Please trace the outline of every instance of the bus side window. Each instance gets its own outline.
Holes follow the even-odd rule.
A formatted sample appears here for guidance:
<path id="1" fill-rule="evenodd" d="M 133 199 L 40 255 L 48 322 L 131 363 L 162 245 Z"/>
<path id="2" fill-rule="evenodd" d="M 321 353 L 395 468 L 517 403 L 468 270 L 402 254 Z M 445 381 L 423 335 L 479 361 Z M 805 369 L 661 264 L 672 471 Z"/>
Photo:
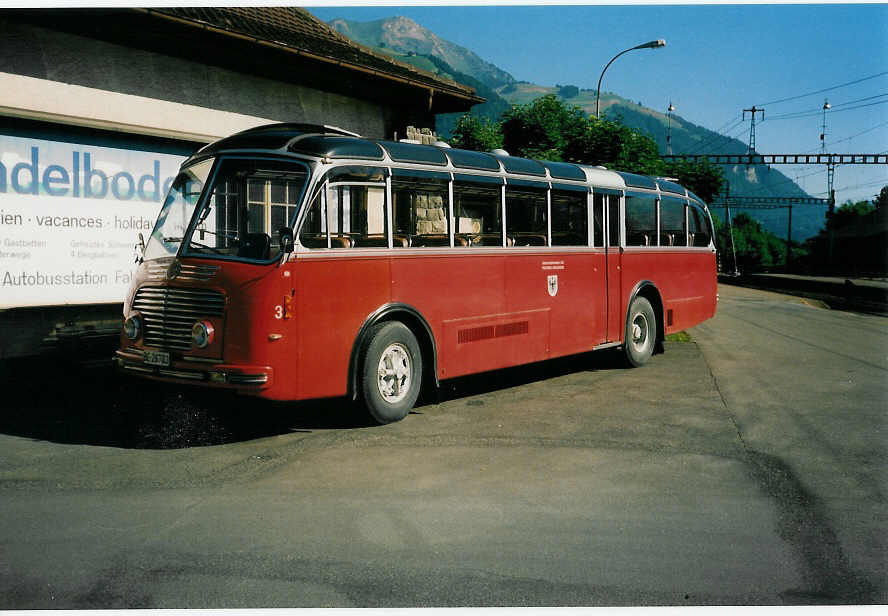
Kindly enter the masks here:
<path id="1" fill-rule="evenodd" d="M 231 248 L 236 247 L 239 234 L 238 216 L 239 212 L 239 195 L 236 182 L 231 178 L 224 181 L 217 181 L 214 187 L 212 198 L 216 213 L 215 218 L 215 229 L 214 234 L 216 239 L 215 248 Z"/>
<path id="2" fill-rule="evenodd" d="M 384 186 L 335 184 L 329 186 L 327 193 L 327 226 L 330 232 L 330 248 L 373 247 L 388 247 L 386 229 L 385 192 Z"/>
<path id="3" fill-rule="evenodd" d="M 709 246 L 711 236 L 711 232 L 706 214 L 695 205 L 692 204 L 689 208 L 688 216 L 689 228 L 689 245 L 699 247 L 705 247 Z"/>
<path id="4" fill-rule="evenodd" d="M 290 224 L 296 212 L 298 199 L 301 195 L 302 183 L 296 182 L 284 177 L 260 177 L 247 179 L 247 234 L 239 250 L 239 254 L 260 258 L 275 256 L 279 252 L 280 240 L 280 229 Z"/>
<path id="5" fill-rule="evenodd" d="M 593 193 L 593 247 L 604 248 L 605 244 L 604 232 L 605 208 L 606 199 L 604 194 L 598 193 Z"/>
<path id="6" fill-rule="evenodd" d="M 272 241 L 272 246 L 278 246 L 280 242 L 280 228 L 292 225 L 298 206 L 298 201 L 301 194 L 301 187 L 290 181 L 273 181 L 270 186 L 271 208 L 270 216 Z"/>
<path id="7" fill-rule="evenodd" d="M 449 246 L 448 205 L 448 186 L 446 182 L 430 180 L 418 181 L 409 181 L 401 179 L 392 180 L 393 209 L 393 248 L 410 247 Z"/>
<path id="8" fill-rule="evenodd" d="M 552 190 L 551 196 L 551 213 L 552 245 L 571 246 L 586 246 L 588 242 L 588 219 L 587 194 L 583 192 L 565 191 L 561 192 Z M 596 238 L 602 233 L 597 229 Z M 600 219 L 595 222 L 600 225 Z"/>
<path id="9" fill-rule="evenodd" d="M 656 219 L 656 198 L 651 195 L 626 194 L 626 246 L 654 246 L 658 245 Z"/>
<path id="10" fill-rule="evenodd" d="M 237 256 L 251 259 L 266 260 L 277 256 L 280 244 L 279 229 L 286 226 L 295 214 L 304 183 L 304 174 L 268 169 L 256 170 L 217 182 L 213 197 L 218 212 L 213 221 L 214 230 L 208 229 L 205 223 L 197 230 L 203 242 L 207 241 L 203 236 L 208 233 L 212 234 L 213 249 L 236 249 Z"/>
<path id="11" fill-rule="evenodd" d="M 455 223 L 454 246 L 503 246 L 501 195 L 501 186 L 490 184 L 476 184 L 465 182 L 454 182 L 454 213 Z"/>
<path id="12" fill-rule="evenodd" d="M 687 246 L 687 236 L 685 226 L 685 213 L 686 201 L 668 197 L 662 197 L 660 203 L 660 246 Z"/>
<path id="13" fill-rule="evenodd" d="M 617 195 L 607 195 L 608 209 L 608 247 L 620 247 L 621 226 L 620 215 L 620 197 Z"/>
<path id="14" fill-rule="evenodd" d="M 331 169 L 326 176 L 326 182 L 312 200 L 303 220 L 299 235 L 301 245 L 311 248 L 387 247 L 386 192 L 385 183 L 386 169 L 381 167 L 357 166 L 342 166 Z"/>
<path id="15" fill-rule="evenodd" d="M 547 246 L 547 198 L 545 189 L 519 188 L 506 187 L 506 218 L 508 241 L 508 245 L 521 246 Z"/>
<path id="16" fill-rule="evenodd" d="M 324 191 L 322 190 L 317 193 L 304 217 L 299 235 L 299 240 L 302 245 L 307 248 L 327 248 L 326 219 L 324 212 Z"/>

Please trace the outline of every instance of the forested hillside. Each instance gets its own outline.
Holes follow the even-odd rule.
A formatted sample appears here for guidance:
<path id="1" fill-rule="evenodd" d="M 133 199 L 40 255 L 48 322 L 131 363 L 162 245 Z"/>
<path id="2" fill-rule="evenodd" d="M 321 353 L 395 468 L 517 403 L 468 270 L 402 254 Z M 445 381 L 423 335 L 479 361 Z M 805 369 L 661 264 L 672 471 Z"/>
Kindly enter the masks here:
<path id="1" fill-rule="evenodd" d="M 509 73 L 482 59 L 470 50 L 443 39 L 407 18 L 394 17 L 370 22 L 359 22 L 337 19 L 330 22 L 338 31 L 358 42 L 426 70 L 473 87 L 488 101 L 471 109 L 473 114 L 497 122 L 512 104 L 523 104 L 551 93 L 591 115 L 595 112 L 595 90 L 569 85 L 544 86 L 515 80 Z M 764 165 L 735 165 L 723 169 L 731 194 L 741 196 L 802 196 L 807 195 L 796 183 L 775 168 Z M 665 112 L 657 111 L 609 92 L 602 92 L 601 100 L 602 116 L 615 119 L 650 136 L 659 146 L 661 153 L 666 153 L 667 118 Z M 671 118 L 672 149 L 674 153 L 743 154 L 748 150 L 746 144 L 690 122 L 674 114 Z M 824 224 L 825 207 L 795 207 L 793 214 L 793 238 L 800 241 L 816 235 Z M 786 209 L 762 210 L 747 211 L 768 230 L 784 238 L 787 226 Z M 460 114 L 440 114 L 435 129 L 443 139 L 449 138 Z"/>

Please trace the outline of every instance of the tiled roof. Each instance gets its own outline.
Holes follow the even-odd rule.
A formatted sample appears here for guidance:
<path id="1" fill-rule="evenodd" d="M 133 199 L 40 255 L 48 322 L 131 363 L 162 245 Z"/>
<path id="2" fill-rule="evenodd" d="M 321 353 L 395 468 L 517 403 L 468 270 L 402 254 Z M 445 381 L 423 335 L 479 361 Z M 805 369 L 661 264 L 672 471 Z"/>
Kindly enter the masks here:
<path id="1" fill-rule="evenodd" d="M 312 15 L 305 8 L 292 7 L 169 7 L 146 9 L 133 9 L 158 16 L 163 16 L 198 27 L 204 27 L 296 52 L 302 55 L 355 70 L 435 90 L 453 96 L 470 100 L 472 104 L 485 100 L 476 95 L 473 88 L 448 80 L 393 59 L 354 42 Z"/>

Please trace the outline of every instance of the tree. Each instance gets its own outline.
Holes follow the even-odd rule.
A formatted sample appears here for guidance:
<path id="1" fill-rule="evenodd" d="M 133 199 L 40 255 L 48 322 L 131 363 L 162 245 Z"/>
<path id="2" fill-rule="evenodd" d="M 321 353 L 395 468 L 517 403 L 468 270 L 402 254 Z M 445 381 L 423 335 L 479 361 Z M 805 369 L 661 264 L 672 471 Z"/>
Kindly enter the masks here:
<path id="1" fill-rule="evenodd" d="M 835 209 L 832 213 L 828 213 L 825 228 L 826 231 L 839 229 L 853 224 L 862 218 L 872 213 L 875 209 L 874 205 L 867 201 L 862 201 L 854 202 L 848 201 L 841 206 Z"/>
<path id="2" fill-rule="evenodd" d="M 523 105 L 514 105 L 502 115 L 501 128 L 503 135 L 503 147 L 512 155 L 530 158 L 557 161 L 564 160 L 565 147 L 572 135 L 582 132 L 582 127 L 586 120 L 585 115 L 579 107 L 566 105 L 554 95 L 550 94 Z"/>
<path id="3" fill-rule="evenodd" d="M 613 120 L 587 117 L 580 107 L 567 104 L 551 93 L 524 105 L 514 105 L 503 113 L 499 124 L 468 115 L 463 116 L 454 130 L 453 143 L 459 147 L 486 151 L 498 147 L 503 147 L 512 155 L 536 159 L 605 166 L 611 169 L 648 175 L 673 177 L 706 201 L 711 201 L 721 190 L 723 176 L 720 168 L 705 161 L 696 163 L 684 161 L 667 164 L 661 159 L 656 142 L 650 137 L 623 124 L 619 118 Z"/>
<path id="4" fill-rule="evenodd" d="M 561 86 L 556 84 L 557 89 L 558 87 L 557 94 L 562 98 L 567 99 L 572 98 L 578 96 L 580 91 L 578 87 L 573 85 L 567 85 Z"/>
<path id="5" fill-rule="evenodd" d="M 826 224 L 817 236 L 808 239 L 806 245 L 810 253 L 810 267 L 820 270 L 838 270 L 843 272 L 860 271 L 872 272 L 885 270 L 887 265 L 884 239 L 879 239 L 880 235 L 871 231 L 873 228 L 878 229 L 881 223 L 879 219 L 888 215 L 888 210 L 876 206 L 883 194 L 888 196 L 888 190 L 883 189 L 881 193 L 873 203 L 868 201 L 846 202 L 827 215 Z M 880 237 L 884 238 L 884 231 Z"/>
<path id="6" fill-rule="evenodd" d="M 722 167 L 712 164 L 705 158 L 697 163 L 684 160 L 666 163 L 664 175 L 675 178 L 683 185 L 700 197 L 704 202 L 711 203 L 721 192 L 724 182 Z"/>
<path id="7" fill-rule="evenodd" d="M 730 250 L 732 234 L 734 250 L 736 254 L 737 266 L 740 271 L 746 273 L 784 266 L 786 258 L 786 245 L 784 240 L 765 230 L 760 223 L 745 213 L 735 215 L 732 221 L 732 232 L 727 225 L 716 219 L 716 232 L 718 239 L 718 244 L 722 252 L 723 265 L 730 268 L 730 264 L 724 261 L 727 254 Z"/>
<path id="8" fill-rule="evenodd" d="M 499 124 L 485 117 L 479 117 L 467 113 L 460 117 L 452 132 L 451 142 L 453 146 L 465 149 L 481 151 L 488 151 L 502 147 L 503 136 Z"/>
<path id="9" fill-rule="evenodd" d="M 876 209 L 880 209 L 885 208 L 888 204 L 888 186 L 884 186 L 881 190 L 879 194 L 873 202 Z"/>
<path id="10" fill-rule="evenodd" d="M 576 130 L 570 134 L 564 157 L 567 161 L 595 165 L 601 165 L 622 171 L 652 175 L 661 175 L 664 166 L 655 141 L 646 135 L 632 129 L 618 121 L 595 118 L 588 118 L 581 130 Z"/>

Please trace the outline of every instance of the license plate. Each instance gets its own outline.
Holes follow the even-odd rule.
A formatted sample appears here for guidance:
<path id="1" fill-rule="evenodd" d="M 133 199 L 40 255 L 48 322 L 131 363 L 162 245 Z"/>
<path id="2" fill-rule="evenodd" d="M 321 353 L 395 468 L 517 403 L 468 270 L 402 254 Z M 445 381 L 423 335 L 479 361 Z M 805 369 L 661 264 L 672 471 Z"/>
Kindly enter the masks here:
<path id="1" fill-rule="evenodd" d="M 145 365 L 162 366 L 170 366 L 171 363 L 170 358 L 170 353 L 165 351 L 154 351 L 146 350 L 143 357 Z"/>

